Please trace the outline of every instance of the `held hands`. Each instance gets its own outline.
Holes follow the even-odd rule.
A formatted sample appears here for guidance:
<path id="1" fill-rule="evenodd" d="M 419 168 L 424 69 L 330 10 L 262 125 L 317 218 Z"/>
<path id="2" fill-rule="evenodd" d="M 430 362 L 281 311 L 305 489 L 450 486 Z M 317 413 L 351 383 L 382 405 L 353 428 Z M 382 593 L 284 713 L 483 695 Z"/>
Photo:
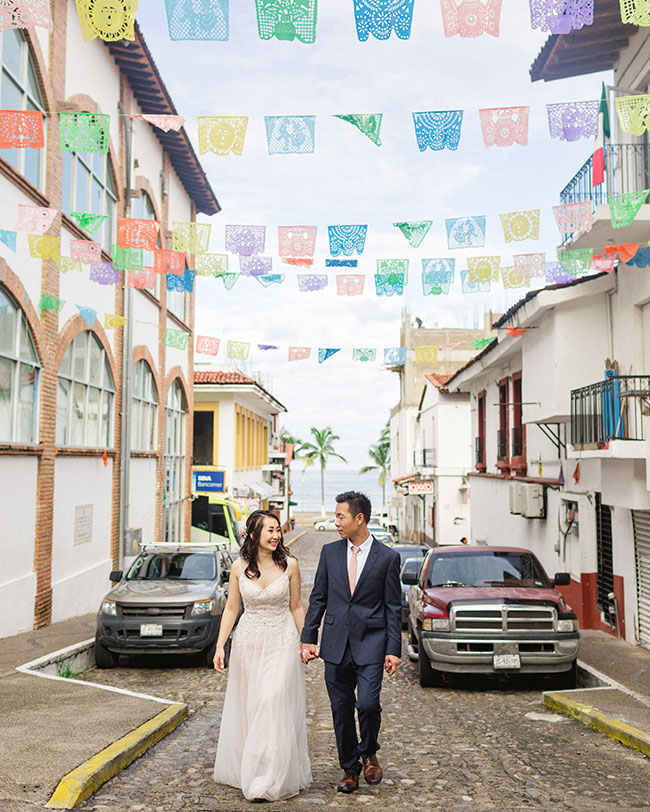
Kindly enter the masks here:
<path id="1" fill-rule="evenodd" d="M 223 646 L 217 646 L 214 657 L 213 662 L 214 668 L 218 673 L 223 674 L 225 673 L 225 652 Z"/>
<path id="2" fill-rule="evenodd" d="M 394 655 L 386 655 L 385 658 L 385 666 L 384 664 L 385 671 L 388 676 L 392 676 L 397 670 L 399 663 L 399 658 Z"/>
<path id="3" fill-rule="evenodd" d="M 301 658 L 303 663 L 306 664 L 310 661 L 319 657 L 319 650 L 317 645 L 308 643 L 302 643 L 300 649 Z"/>

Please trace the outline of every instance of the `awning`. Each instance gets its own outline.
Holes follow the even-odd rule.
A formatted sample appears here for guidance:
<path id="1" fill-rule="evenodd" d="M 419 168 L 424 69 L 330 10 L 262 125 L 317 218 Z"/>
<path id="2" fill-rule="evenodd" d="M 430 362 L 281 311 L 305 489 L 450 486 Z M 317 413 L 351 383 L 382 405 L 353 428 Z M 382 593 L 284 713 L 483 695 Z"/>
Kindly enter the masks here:
<path id="1" fill-rule="evenodd" d="M 264 482 L 260 481 L 258 481 L 251 483 L 247 483 L 247 486 L 253 491 L 259 495 L 262 499 L 266 499 L 275 494 L 276 492 L 274 487 Z"/>

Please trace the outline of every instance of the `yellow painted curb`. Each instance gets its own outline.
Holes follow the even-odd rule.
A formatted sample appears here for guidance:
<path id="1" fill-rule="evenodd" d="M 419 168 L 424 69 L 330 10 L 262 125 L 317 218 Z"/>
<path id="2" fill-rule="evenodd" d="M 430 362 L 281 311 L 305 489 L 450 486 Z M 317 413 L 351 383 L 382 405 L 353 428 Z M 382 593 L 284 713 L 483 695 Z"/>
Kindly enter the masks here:
<path id="1" fill-rule="evenodd" d="M 650 757 L 650 735 L 645 732 L 626 723 L 608 716 L 602 712 L 592 707 L 571 699 L 562 693 L 549 692 L 544 694 L 544 704 L 553 709 L 562 712 L 575 718 L 582 723 L 595 729 L 618 741 L 628 747 L 639 751 Z"/>
<path id="2" fill-rule="evenodd" d="M 305 535 L 308 531 L 309 530 L 305 530 L 299 534 L 290 541 L 284 545 L 288 548 Z"/>
<path id="3" fill-rule="evenodd" d="M 132 762 L 179 725 L 188 715 L 187 705 L 178 703 L 171 705 L 148 721 L 95 755 L 65 776 L 60 782 L 47 804 L 48 808 L 63 809 L 71 809 L 85 800 L 105 783 L 124 769 Z"/>

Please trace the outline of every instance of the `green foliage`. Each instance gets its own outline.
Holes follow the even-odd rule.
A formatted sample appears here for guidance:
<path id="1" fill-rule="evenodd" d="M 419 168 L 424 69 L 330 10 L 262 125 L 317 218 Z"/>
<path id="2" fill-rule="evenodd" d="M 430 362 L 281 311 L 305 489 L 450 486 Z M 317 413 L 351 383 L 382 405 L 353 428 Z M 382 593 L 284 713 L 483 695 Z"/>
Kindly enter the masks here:
<path id="1" fill-rule="evenodd" d="M 372 463 L 361 468 L 360 474 L 376 471 L 379 473 L 378 480 L 379 484 L 382 489 L 384 505 L 386 500 L 385 492 L 386 480 L 390 463 L 390 426 L 388 420 L 380 434 L 379 440 L 369 448 L 368 453 Z"/>
<path id="2" fill-rule="evenodd" d="M 330 426 L 328 426 L 321 430 L 313 427 L 309 430 L 315 442 L 305 442 L 301 444 L 299 451 L 299 458 L 305 461 L 305 468 L 309 467 L 318 461 L 320 463 L 321 475 L 321 504 L 324 513 L 324 471 L 330 457 L 336 457 L 344 462 L 348 462 L 344 457 L 334 451 L 333 443 L 341 438 L 334 434 Z"/>

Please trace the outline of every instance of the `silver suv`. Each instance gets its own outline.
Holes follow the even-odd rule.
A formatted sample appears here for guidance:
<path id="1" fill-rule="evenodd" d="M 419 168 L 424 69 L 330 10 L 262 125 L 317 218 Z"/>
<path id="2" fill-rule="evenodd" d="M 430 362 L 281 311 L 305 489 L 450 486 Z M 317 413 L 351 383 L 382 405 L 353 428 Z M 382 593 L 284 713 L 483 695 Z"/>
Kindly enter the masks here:
<path id="1" fill-rule="evenodd" d="M 111 571 L 110 580 L 116 584 L 103 599 L 98 613 L 95 643 L 95 663 L 100 668 L 111 668 L 116 665 L 120 654 L 164 654 L 203 655 L 208 666 L 212 664 L 221 618 L 225 606 L 232 559 L 227 544 L 187 543 L 180 544 L 158 543 L 143 545 L 140 553 L 125 574 L 121 571 Z"/>

